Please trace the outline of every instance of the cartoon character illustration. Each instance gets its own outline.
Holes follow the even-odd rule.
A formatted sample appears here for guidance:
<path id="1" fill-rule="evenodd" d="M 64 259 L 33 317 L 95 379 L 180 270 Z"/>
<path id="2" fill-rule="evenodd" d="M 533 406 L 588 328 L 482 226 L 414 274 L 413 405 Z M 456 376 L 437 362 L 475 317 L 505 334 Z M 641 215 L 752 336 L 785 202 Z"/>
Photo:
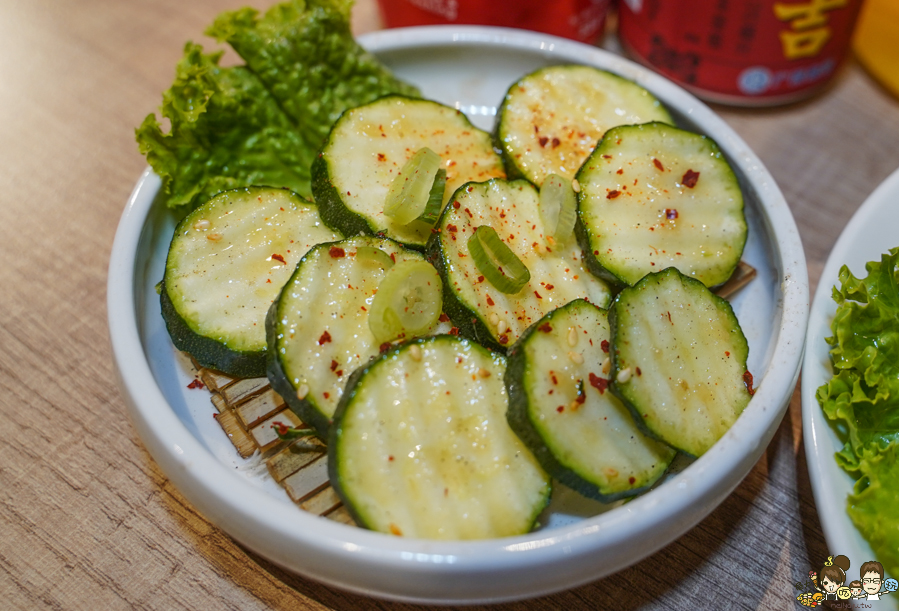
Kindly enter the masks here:
<path id="1" fill-rule="evenodd" d="M 838 589 L 846 582 L 846 572 L 850 566 L 850 561 L 846 556 L 842 555 L 830 556 L 822 568 L 818 573 L 817 587 L 825 594 L 825 600 L 839 600 L 838 593 Z M 880 582 L 878 582 L 878 590 L 880 586 Z"/>
<path id="2" fill-rule="evenodd" d="M 899 585 L 895 579 L 890 579 L 884 580 L 884 570 L 882 564 L 876 561 L 870 561 L 862 564 L 860 568 L 860 575 L 862 579 L 862 586 L 868 600 L 879 600 L 883 595 L 888 594 L 896 590 Z"/>
<path id="3" fill-rule="evenodd" d="M 861 581 L 857 580 L 853 580 L 849 585 L 852 599 L 857 599 L 866 598 L 866 595 L 863 590 Z"/>

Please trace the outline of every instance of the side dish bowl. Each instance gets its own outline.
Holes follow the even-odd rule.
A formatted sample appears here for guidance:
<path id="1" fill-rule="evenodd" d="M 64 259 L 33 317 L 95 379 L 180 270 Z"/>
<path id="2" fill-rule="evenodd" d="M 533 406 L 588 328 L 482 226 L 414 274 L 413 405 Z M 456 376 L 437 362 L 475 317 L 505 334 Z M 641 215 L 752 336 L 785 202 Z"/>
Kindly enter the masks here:
<path id="1" fill-rule="evenodd" d="M 498 28 L 437 26 L 384 31 L 362 37 L 360 41 L 401 77 L 420 87 L 425 96 L 459 108 L 480 127 L 489 130 L 506 88 L 522 75 L 545 65 L 568 63 L 590 64 L 634 80 L 660 98 L 681 126 L 713 137 L 730 161 L 744 191 L 750 235 L 743 257 L 759 275 L 730 299 L 750 345 L 749 367 L 758 391 L 733 428 L 704 456 L 669 475 L 660 486 L 627 503 L 604 507 L 559 490 L 539 529 L 525 536 L 472 542 L 440 542 L 388 536 L 344 525 L 303 512 L 253 462 L 240 459 L 214 419 L 208 393 L 186 389 L 192 378 L 184 358 L 171 345 L 160 315 L 155 285 L 160 279 L 175 220 L 157 196 L 161 181 L 149 169 L 140 177 L 121 218 L 111 254 L 108 284 L 109 327 L 115 364 L 123 394 L 139 436 L 166 475 L 205 516 L 246 547 L 292 571 L 328 584 L 377 597 L 419 602 L 466 603 L 521 599 L 573 587 L 629 566 L 673 541 L 704 518 L 734 489 L 759 458 L 781 420 L 797 381 L 808 316 L 808 284 L 804 254 L 792 215 L 771 175 L 747 145 L 710 109 L 679 87 L 635 64 L 596 48 L 541 34 Z"/>

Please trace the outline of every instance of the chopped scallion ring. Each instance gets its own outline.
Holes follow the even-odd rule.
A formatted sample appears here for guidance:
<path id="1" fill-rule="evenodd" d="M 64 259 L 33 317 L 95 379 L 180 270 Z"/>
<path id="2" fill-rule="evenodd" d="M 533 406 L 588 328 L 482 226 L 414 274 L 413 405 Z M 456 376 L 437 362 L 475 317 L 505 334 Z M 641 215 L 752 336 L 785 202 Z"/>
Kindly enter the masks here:
<path id="1" fill-rule="evenodd" d="M 446 184 L 446 170 L 442 168 L 437 171 L 424 212 L 416 219 L 432 226 L 435 224 L 439 218 L 443 208 L 443 201 Z"/>
<path id="2" fill-rule="evenodd" d="M 530 280 L 529 270 L 519 258 L 499 237 L 497 233 L 492 227 L 484 225 L 478 227 L 467 242 L 468 250 L 477 268 L 496 289 L 507 294 L 514 294 L 521 290 Z"/>
<path id="3" fill-rule="evenodd" d="M 422 216 L 427 211 L 429 202 L 442 162 L 440 156 L 431 149 L 424 147 L 416 152 L 404 165 L 392 182 L 385 201 L 384 214 L 403 226 L 408 224 Z"/>
<path id="4" fill-rule="evenodd" d="M 367 246 L 358 246 L 356 250 L 356 260 L 371 264 L 386 270 L 393 268 L 394 262 L 388 254 L 379 248 Z"/>
<path id="5" fill-rule="evenodd" d="M 386 342 L 400 337 L 409 338 L 426 333 L 437 323 L 442 310 L 442 282 L 436 269 L 429 262 L 418 260 L 400 261 L 390 269 L 379 284 L 377 292 L 374 297 L 368 319 L 369 327 L 378 342 Z"/>
<path id="6" fill-rule="evenodd" d="M 545 179 L 540 189 L 539 212 L 545 228 L 545 235 L 552 238 L 557 245 L 564 245 L 574 234 L 574 228 L 577 216 L 577 199 L 570 180 L 556 174 L 549 174 Z"/>

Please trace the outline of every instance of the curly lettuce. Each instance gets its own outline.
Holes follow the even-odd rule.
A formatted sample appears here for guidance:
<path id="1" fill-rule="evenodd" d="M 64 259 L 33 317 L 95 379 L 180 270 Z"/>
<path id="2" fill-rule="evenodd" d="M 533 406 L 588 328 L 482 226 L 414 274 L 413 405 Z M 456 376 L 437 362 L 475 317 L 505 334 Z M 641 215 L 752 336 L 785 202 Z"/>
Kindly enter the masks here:
<path id="1" fill-rule="evenodd" d="M 310 198 L 310 166 L 335 120 L 347 108 L 361 105 L 390 92 L 417 96 L 417 90 L 399 80 L 354 41 L 350 29 L 350 2 L 346 0 L 292 0 L 272 7 L 262 18 L 250 8 L 220 14 L 207 33 L 231 45 L 247 64 L 234 67 L 220 67 L 221 52 L 204 54 L 202 46 L 188 42 L 171 88 L 163 93 L 162 120 L 150 113 L 136 131 L 139 148 L 160 178 L 169 207 L 195 207 L 222 190 L 253 185 L 284 187 Z"/>
<path id="2" fill-rule="evenodd" d="M 899 574 L 899 285 L 897 281 L 898 247 L 876 261 L 866 263 L 867 278 L 856 278 L 845 265 L 839 272 L 839 288 L 834 287 L 833 297 L 839 306 L 831 326 L 833 336 L 827 338 L 835 376 L 816 393 L 819 404 L 844 441 L 844 446 L 836 456 L 837 464 L 858 479 L 848 502 L 848 513 L 858 529 L 869 542 L 888 573 Z"/>

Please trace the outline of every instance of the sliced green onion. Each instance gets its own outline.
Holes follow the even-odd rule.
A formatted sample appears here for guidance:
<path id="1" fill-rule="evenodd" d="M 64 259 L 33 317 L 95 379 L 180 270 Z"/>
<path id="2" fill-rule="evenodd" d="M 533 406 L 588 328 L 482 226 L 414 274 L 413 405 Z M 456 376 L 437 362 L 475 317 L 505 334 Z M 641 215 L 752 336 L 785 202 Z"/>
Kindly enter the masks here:
<path id="1" fill-rule="evenodd" d="M 446 170 L 442 168 L 437 171 L 430 193 L 428 201 L 424 211 L 417 219 L 431 226 L 435 225 L 439 218 L 443 208 L 443 201 L 446 184 Z"/>
<path id="2" fill-rule="evenodd" d="M 424 147 L 416 152 L 402 168 L 391 184 L 384 206 L 384 214 L 403 226 L 415 220 L 425 213 L 438 172 L 442 164 L 440 156 L 431 149 Z"/>
<path id="3" fill-rule="evenodd" d="M 368 319 L 369 327 L 377 342 L 385 342 L 401 337 L 410 338 L 427 332 L 437 323 L 442 309 L 442 284 L 439 274 L 431 264 L 425 261 L 400 261 L 390 269 L 381 281 L 371 306 Z"/>
<path id="4" fill-rule="evenodd" d="M 545 235 L 552 238 L 557 245 L 564 245 L 573 236 L 577 213 L 577 204 L 576 195 L 569 180 L 556 174 L 549 174 L 544 180 L 540 190 L 539 211 L 545 230 Z"/>
<path id="5" fill-rule="evenodd" d="M 514 294 L 521 290 L 530 280 L 530 272 L 521 260 L 499 237 L 493 228 L 487 225 L 478 227 L 467 242 L 468 250 L 477 268 L 490 283 L 498 290 L 507 294 Z"/>
<path id="6" fill-rule="evenodd" d="M 356 252 L 356 260 L 362 263 L 368 264 L 379 267 L 387 271 L 394 266 L 394 260 L 386 252 L 378 248 L 369 246 L 358 246 Z"/>

